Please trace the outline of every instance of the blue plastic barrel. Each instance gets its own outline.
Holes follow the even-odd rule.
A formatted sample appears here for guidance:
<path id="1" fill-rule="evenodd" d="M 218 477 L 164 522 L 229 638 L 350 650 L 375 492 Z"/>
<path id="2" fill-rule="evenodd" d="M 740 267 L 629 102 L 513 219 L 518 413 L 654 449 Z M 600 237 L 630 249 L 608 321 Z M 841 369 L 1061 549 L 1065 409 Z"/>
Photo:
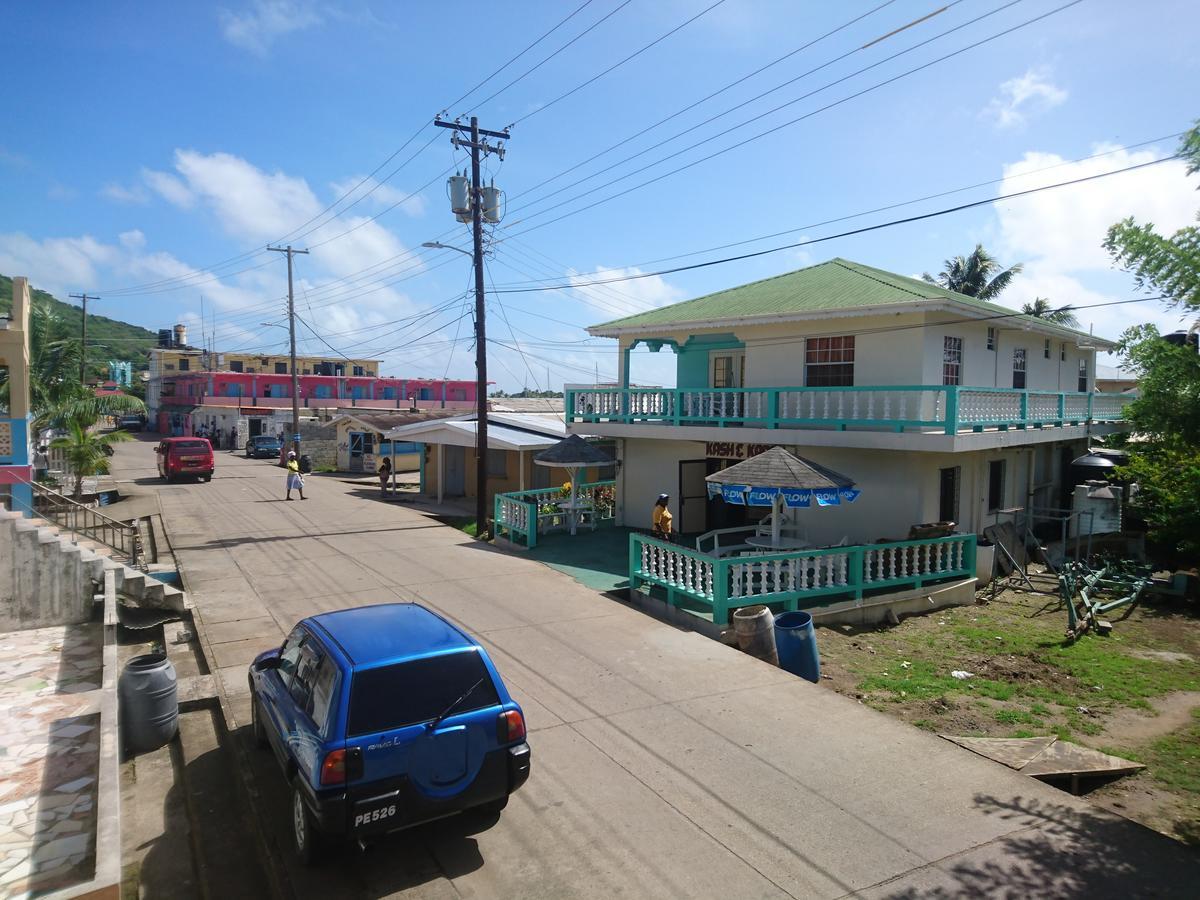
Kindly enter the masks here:
<path id="1" fill-rule="evenodd" d="M 775 619 L 774 630 L 780 667 L 815 684 L 820 682 L 820 663 L 812 618 L 809 613 L 802 611 L 780 613 Z"/>

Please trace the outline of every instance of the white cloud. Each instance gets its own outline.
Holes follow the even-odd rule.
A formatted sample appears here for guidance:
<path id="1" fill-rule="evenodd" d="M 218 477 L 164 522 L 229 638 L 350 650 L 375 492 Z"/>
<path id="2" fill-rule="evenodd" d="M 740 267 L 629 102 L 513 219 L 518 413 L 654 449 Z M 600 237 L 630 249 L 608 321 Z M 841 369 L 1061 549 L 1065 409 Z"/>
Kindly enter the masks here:
<path id="1" fill-rule="evenodd" d="M 1198 202 L 1196 192 L 1188 189 L 1183 161 L 1172 161 L 1110 178 L 1047 191 L 1002 203 L 997 209 L 1004 260 L 1044 258 L 1058 271 L 1109 270 L 1111 261 L 1102 246 L 1108 227 L 1127 216 L 1154 223 L 1160 230 L 1171 232 L 1193 222 Z M 997 192 L 1003 194 L 1110 172 L 1159 159 L 1161 155 L 1152 150 L 1132 152 L 1122 150 L 1097 158 L 1066 164 L 1061 156 L 1029 151 L 1020 161 L 1004 166 L 1004 179 Z M 1034 174 L 1029 173 L 1052 166 L 1056 168 Z M 1093 149 L 1098 153 L 1110 148 L 1099 146 Z"/>
<path id="2" fill-rule="evenodd" d="M 139 250 L 145 248 L 146 240 L 144 233 L 138 229 L 133 229 L 120 233 L 118 237 L 120 244 L 128 250 Z"/>
<path id="3" fill-rule="evenodd" d="M 259 56 L 265 56 L 277 38 L 292 32 L 302 30 L 322 23 L 323 19 L 313 3 L 296 0 L 253 0 L 249 9 L 237 12 L 222 8 L 217 12 L 222 34 L 228 42 Z"/>
<path id="4" fill-rule="evenodd" d="M 190 208 L 196 199 L 193 194 L 182 181 L 169 173 L 143 168 L 141 174 L 143 181 L 155 192 L 172 204 L 185 209 Z"/>
<path id="5" fill-rule="evenodd" d="M 635 267 L 612 268 L 598 265 L 594 271 L 582 273 L 570 269 L 568 279 L 572 285 L 576 285 L 576 291 L 587 303 L 611 318 L 616 318 L 663 306 L 684 299 L 684 291 L 667 283 L 660 275 L 655 275 L 607 284 L 585 286 L 588 282 L 608 280 L 643 275 L 642 271 Z"/>
<path id="6" fill-rule="evenodd" d="M 1029 115 L 1045 112 L 1062 104 L 1068 97 L 1068 92 L 1050 81 L 1050 71 L 1046 66 L 1029 68 L 1023 75 L 1004 82 L 1000 85 L 998 97 L 993 98 L 983 112 L 985 116 L 992 119 L 998 128 L 1010 128 L 1024 124 Z"/>
<path id="7" fill-rule="evenodd" d="M 128 187 L 115 182 L 104 185 L 99 192 L 100 196 L 118 203 L 143 205 L 149 202 L 149 198 L 143 188 L 138 185 Z"/>
<path id="8" fill-rule="evenodd" d="M 997 255 L 1007 262 L 1023 261 L 1026 269 L 1005 294 L 1004 303 L 1017 307 L 1041 295 L 1056 305 L 1086 306 L 1136 297 L 1131 279 L 1113 270 L 1111 259 L 1102 246 L 1108 227 L 1129 215 L 1143 222 L 1153 222 L 1160 232 L 1170 233 L 1193 222 L 1199 202 L 1182 161 L 1168 161 L 1154 166 L 1070 187 L 1054 189 L 998 204 L 996 211 L 999 228 Z M 1004 179 L 996 191 L 1002 194 L 1114 171 L 1158 159 L 1163 155 L 1150 150 L 1132 152 L 1120 150 L 1102 157 L 1071 163 L 1052 153 L 1027 152 L 1021 160 L 1004 166 Z M 1178 326 L 1179 316 L 1153 301 L 1079 310 L 1077 314 L 1085 330 L 1092 324 L 1100 337 L 1115 338 L 1129 325 L 1150 321 L 1170 330 Z M 1096 154 L 1111 149 L 1102 145 L 1092 149 Z M 1048 171 L 1032 172 L 1054 166 Z"/>
<path id="9" fill-rule="evenodd" d="M 75 238 L 53 238 L 37 241 L 22 233 L 0 234 L 0 271 L 13 275 L 27 275 L 38 286 L 62 296 L 72 290 L 96 284 L 98 267 L 110 264 L 117 256 L 116 248 L 106 245 L 87 235 Z"/>
<path id="10" fill-rule="evenodd" d="M 342 181 L 330 183 L 330 187 L 337 199 L 352 191 L 353 193 L 346 203 L 352 203 L 355 199 L 364 198 L 358 206 L 368 204 L 377 210 L 398 205 L 399 210 L 412 217 L 418 217 L 424 215 L 426 208 L 426 202 L 423 196 L 380 182 L 373 178 L 365 178 L 361 176 L 353 176 Z"/>

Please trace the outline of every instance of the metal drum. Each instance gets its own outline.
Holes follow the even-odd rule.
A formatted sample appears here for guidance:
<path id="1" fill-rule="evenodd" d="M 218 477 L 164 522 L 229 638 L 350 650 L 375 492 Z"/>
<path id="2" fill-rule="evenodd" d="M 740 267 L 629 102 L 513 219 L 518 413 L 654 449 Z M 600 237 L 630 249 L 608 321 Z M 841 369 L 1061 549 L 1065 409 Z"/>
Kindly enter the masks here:
<path id="1" fill-rule="evenodd" d="M 129 752 L 143 752 L 156 749 L 166 744 L 175 736 L 178 726 L 177 679 L 175 668 L 164 654 L 148 654 L 135 657 L 127 663 L 119 679 L 118 690 L 120 713 L 125 745 Z"/>

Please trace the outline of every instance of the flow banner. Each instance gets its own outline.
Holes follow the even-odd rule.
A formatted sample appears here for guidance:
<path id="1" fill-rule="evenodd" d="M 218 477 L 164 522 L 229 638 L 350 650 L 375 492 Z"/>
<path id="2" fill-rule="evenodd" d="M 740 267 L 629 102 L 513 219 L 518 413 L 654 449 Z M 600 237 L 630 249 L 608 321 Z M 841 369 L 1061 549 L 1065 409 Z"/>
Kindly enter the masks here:
<path id="1" fill-rule="evenodd" d="M 815 497 L 819 506 L 823 507 L 840 505 L 839 492 L 836 488 L 835 489 L 819 490 L 812 491 Z"/>
<path id="2" fill-rule="evenodd" d="M 779 493 L 779 489 L 772 487 L 751 487 L 746 498 L 748 506 L 761 507 L 767 507 L 772 506 L 776 497 Z"/>
<path id="3" fill-rule="evenodd" d="M 745 485 L 722 485 L 722 495 L 725 502 L 738 505 L 745 505 L 745 492 L 749 489 Z"/>
<path id="4" fill-rule="evenodd" d="M 790 508 L 805 508 L 811 506 L 812 491 L 808 489 L 779 489 L 784 499 L 786 506 Z"/>
<path id="5" fill-rule="evenodd" d="M 861 493 L 860 490 L 853 488 L 839 488 L 838 493 L 841 499 L 847 502 L 854 502 Z"/>

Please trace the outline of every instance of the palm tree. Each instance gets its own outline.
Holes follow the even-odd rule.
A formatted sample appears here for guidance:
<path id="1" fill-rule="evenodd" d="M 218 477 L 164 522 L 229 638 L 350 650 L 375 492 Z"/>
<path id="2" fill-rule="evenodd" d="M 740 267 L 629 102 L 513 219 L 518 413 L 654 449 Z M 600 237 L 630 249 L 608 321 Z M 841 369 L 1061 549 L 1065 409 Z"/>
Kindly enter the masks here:
<path id="1" fill-rule="evenodd" d="M 113 444 L 132 439 L 126 431 L 114 431 L 102 434 L 92 431 L 86 423 L 79 419 L 70 419 L 66 421 L 68 435 L 53 441 L 50 446 L 63 451 L 69 470 L 75 479 L 74 498 L 78 500 L 82 494 L 82 482 L 85 477 L 107 474 L 110 470 L 109 461 Z"/>
<path id="2" fill-rule="evenodd" d="M 102 416 L 128 412 L 144 412 L 144 403 L 137 398 L 125 395 L 110 395 L 98 397 L 78 380 L 81 343 L 69 336 L 64 321 L 46 304 L 35 301 L 31 308 L 29 386 L 34 434 L 52 426 L 64 427 L 69 420 L 78 420 L 89 426 Z M 4 377 L 0 382 L 0 407 L 8 408 L 8 380 Z"/>
<path id="3" fill-rule="evenodd" d="M 1000 263 L 979 243 L 967 257 L 957 256 L 944 261 L 944 269 L 935 277 L 925 272 L 922 278 L 929 283 L 939 285 L 949 290 L 988 301 L 994 300 L 1010 283 L 1014 276 L 1022 272 L 1023 266 L 1019 263 L 1002 270 Z"/>
<path id="4" fill-rule="evenodd" d="M 1073 328 L 1078 327 L 1079 323 L 1077 318 L 1068 306 L 1056 309 L 1051 306 L 1050 301 L 1044 298 L 1038 297 L 1031 303 L 1025 303 L 1021 309 L 1024 314 L 1038 318 L 1051 323 Z"/>

